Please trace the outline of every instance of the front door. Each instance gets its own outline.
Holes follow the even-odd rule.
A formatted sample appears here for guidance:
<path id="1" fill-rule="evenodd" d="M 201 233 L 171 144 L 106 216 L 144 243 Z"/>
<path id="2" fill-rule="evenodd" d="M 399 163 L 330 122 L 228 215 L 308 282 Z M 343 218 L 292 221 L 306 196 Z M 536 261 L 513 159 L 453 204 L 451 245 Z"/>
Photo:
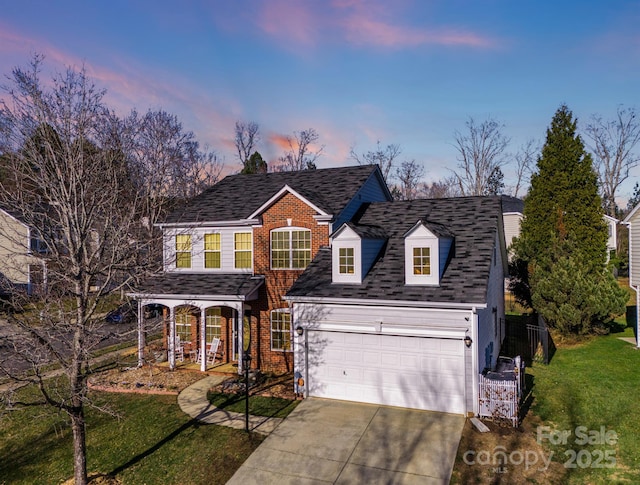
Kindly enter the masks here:
<path id="1" fill-rule="evenodd" d="M 239 331 L 239 320 L 235 315 L 232 319 L 232 361 L 238 361 L 239 357 L 238 339 Z"/>

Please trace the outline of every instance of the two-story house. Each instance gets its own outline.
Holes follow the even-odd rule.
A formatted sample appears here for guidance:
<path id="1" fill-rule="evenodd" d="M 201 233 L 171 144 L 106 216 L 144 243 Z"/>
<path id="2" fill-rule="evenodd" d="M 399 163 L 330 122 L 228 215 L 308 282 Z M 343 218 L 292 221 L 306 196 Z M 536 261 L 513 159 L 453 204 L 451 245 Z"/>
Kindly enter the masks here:
<path id="1" fill-rule="evenodd" d="M 249 349 L 253 367 L 269 371 L 283 372 L 293 370 L 292 323 L 290 309 L 283 296 L 321 249 L 329 244 L 329 236 L 335 228 L 350 220 L 364 203 L 390 200 L 390 194 L 378 166 L 357 166 L 352 167 L 289 172 L 229 176 L 189 202 L 182 210 L 174 212 L 162 224 L 164 247 L 164 273 L 144 283 L 132 295 L 141 305 L 163 305 L 165 309 L 165 334 L 170 366 L 174 368 L 177 346 L 192 355 L 208 350 L 213 338 L 220 338 L 222 362 L 242 362 L 243 349 Z M 140 331 L 139 356 L 142 362 L 145 342 Z M 200 358 L 201 369 L 206 370 L 206 359 Z"/>
<path id="2" fill-rule="evenodd" d="M 36 233 L 24 220 L 18 211 L 6 208 L 0 208 L 0 294 L 10 294 L 16 291 L 21 291 L 31 294 L 40 284 L 44 284 L 46 280 L 46 259 L 39 257 L 46 254 L 46 246 Z"/>

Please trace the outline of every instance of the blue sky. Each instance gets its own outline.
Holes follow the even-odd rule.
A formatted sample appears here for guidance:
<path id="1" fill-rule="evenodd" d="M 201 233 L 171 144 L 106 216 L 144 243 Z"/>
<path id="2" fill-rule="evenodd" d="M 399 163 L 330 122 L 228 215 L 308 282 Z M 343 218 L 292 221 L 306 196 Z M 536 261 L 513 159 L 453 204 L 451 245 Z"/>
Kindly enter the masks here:
<path id="1" fill-rule="evenodd" d="M 233 150 L 233 127 L 236 120 L 259 122 L 263 138 L 258 148 L 268 162 L 283 154 L 282 137 L 313 126 L 325 148 L 318 167 L 353 165 L 348 153 L 352 146 L 359 153 L 375 148 L 375 142 L 400 144 L 403 151 L 401 159 L 414 159 L 425 167 L 427 182 L 439 179 L 456 167 L 455 130 L 465 132 L 465 122 L 472 116 L 477 122 L 490 118 L 503 123 L 512 153 L 529 138 L 543 142 L 546 130 L 559 104 L 566 103 L 583 127 L 594 113 L 613 119 L 618 106 L 640 108 L 640 1 L 546 0 L 529 1 L 497 0 L 478 1 L 464 0 L 334 0 L 122 1 L 2 1 L 0 11 L 0 71 L 5 76 L 17 65 L 25 66 L 34 52 L 45 54 L 45 66 L 55 70 L 84 64 L 95 82 L 108 90 L 107 102 L 120 113 L 162 108 L 177 115 L 202 144 L 207 144 L 223 158 L 228 172 L 240 169 Z M 627 197 L 640 173 L 638 169 L 619 195 Z"/>

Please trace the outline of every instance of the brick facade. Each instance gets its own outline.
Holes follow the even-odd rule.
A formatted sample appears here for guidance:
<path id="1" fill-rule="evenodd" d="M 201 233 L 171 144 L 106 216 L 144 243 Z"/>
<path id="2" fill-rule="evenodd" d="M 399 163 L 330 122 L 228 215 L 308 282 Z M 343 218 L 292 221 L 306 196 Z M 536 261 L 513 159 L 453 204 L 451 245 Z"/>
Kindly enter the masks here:
<path id="1" fill-rule="evenodd" d="M 254 228 L 254 274 L 265 275 L 265 286 L 261 289 L 258 301 L 251 302 L 252 310 L 252 346 L 251 353 L 254 357 L 252 365 L 266 371 L 278 372 L 287 372 L 293 370 L 293 351 L 271 351 L 271 310 L 288 307 L 282 298 L 303 270 L 272 270 L 270 259 L 270 234 L 272 230 L 289 227 L 307 229 L 311 231 L 311 260 L 315 257 L 320 247 L 329 244 L 329 224 L 321 225 L 312 217 L 318 213 L 294 195 L 287 193 L 262 214 L 262 226 Z"/>

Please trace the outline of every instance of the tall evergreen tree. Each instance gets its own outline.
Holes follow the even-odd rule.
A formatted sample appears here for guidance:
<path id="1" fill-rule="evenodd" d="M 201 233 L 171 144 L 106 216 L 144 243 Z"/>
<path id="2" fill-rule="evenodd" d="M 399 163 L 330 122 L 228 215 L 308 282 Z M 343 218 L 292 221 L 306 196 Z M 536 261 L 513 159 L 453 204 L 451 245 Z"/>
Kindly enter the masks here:
<path id="1" fill-rule="evenodd" d="M 548 130 L 545 144 L 537 163 L 537 172 L 532 175 L 529 193 L 526 199 L 520 237 L 514 245 L 516 257 L 512 266 L 516 273 L 511 287 L 519 300 L 537 310 L 550 324 L 564 331 L 583 333 L 589 331 L 595 323 L 600 322 L 624 310 L 623 297 L 615 281 L 607 275 L 605 270 L 607 231 L 603 219 L 603 209 L 598 191 L 597 176 L 593 168 L 591 156 L 585 151 L 583 142 L 576 132 L 577 123 L 567 105 L 562 105 L 557 111 Z M 572 277 L 574 286 L 602 296 L 586 308 L 582 296 L 568 298 Z M 565 275 L 570 269 L 574 276 Z M 581 317 L 575 322 L 577 313 Z M 577 304 L 584 308 L 574 308 Z"/>

